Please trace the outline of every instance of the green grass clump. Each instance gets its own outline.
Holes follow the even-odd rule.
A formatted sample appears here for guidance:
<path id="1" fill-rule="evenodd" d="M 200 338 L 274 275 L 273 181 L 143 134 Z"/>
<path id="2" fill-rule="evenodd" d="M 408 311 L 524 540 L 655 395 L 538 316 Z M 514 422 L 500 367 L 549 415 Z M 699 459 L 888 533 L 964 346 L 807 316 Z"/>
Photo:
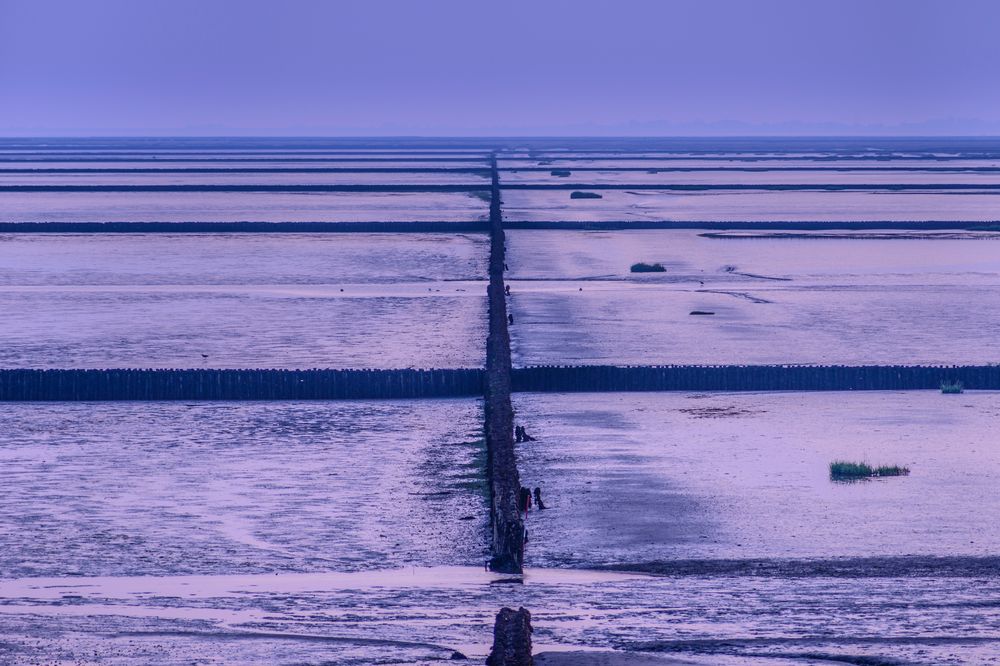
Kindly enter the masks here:
<path id="1" fill-rule="evenodd" d="M 844 461 L 835 461 L 830 464 L 830 479 L 835 480 L 850 480 L 888 476 L 907 476 L 910 472 L 909 468 L 897 465 L 873 467 L 866 463 L 859 463 Z"/>
<path id="2" fill-rule="evenodd" d="M 630 265 L 630 271 L 634 273 L 663 272 L 667 271 L 661 263 L 648 263 L 641 262 Z"/>
<path id="3" fill-rule="evenodd" d="M 942 381 L 940 386 L 942 394 L 959 394 L 963 393 L 964 389 L 963 383 L 960 381 L 950 382 Z"/>

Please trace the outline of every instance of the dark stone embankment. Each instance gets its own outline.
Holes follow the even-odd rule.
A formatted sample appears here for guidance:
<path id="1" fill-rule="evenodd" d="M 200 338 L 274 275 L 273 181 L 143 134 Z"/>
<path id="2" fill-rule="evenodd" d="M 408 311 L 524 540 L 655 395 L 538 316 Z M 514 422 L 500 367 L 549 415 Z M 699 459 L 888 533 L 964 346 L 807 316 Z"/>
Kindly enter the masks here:
<path id="1" fill-rule="evenodd" d="M 498 613 L 495 620 L 493 645 L 490 653 L 486 661 L 487 666 L 533 666 L 532 651 L 530 613 L 523 607 L 516 611 L 510 608 L 504 607 Z"/>
<path id="2" fill-rule="evenodd" d="M 521 573 L 523 568 L 524 524 L 518 508 L 518 498 L 521 487 L 514 450 L 511 366 L 510 340 L 503 274 L 505 267 L 505 242 L 500 205 L 499 175 L 493 158 L 492 193 L 490 210 L 491 242 L 488 295 L 489 309 L 489 332 L 487 340 L 486 373 L 484 386 L 485 410 L 485 436 L 487 447 L 487 469 L 491 494 L 492 556 L 490 565 L 493 570 L 506 573 Z"/>

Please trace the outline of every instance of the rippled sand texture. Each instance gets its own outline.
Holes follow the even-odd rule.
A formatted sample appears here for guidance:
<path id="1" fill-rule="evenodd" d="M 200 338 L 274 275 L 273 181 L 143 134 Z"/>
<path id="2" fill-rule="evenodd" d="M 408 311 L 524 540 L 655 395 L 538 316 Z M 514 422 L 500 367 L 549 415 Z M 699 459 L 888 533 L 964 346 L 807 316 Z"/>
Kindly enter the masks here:
<path id="1" fill-rule="evenodd" d="M 493 618 L 500 604 L 532 608 L 536 653 L 556 649 L 624 650 L 618 656 L 640 655 L 640 666 L 653 666 L 649 658 L 666 657 L 704 666 L 820 664 L 832 662 L 860 663 L 996 664 L 999 619 L 993 598 L 999 593 L 995 578 L 875 578 L 865 579 L 695 576 L 651 577 L 528 570 L 523 584 L 511 584 L 478 569 L 391 570 L 377 574 L 265 574 L 257 576 L 87 579 L 78 582 L 41 578 L 0 581 L 0 615 L 6 632 L 0 650 L 15 663 L 29 664 L 52 658 L 72 659 L 97 654 L 111 662 L 177 664 L 234 662 L 368 664 L 434 664 L 449 658 L 456 648 L 479 664 L 488 650 Z"/>
<path id="2" fill-rule="evenodd" d="M 485 343 L 485 288 L 479 280 L 484 273 L 488 250 L 485 236 L 409 234 L 293 235 L 270 236 L 217 234 L 175 235 L 69 235 L 39 236 L 13 235 L 0 237 L 0 306 L 4 312 L 4 344 L 0 352 L 0 365 L 7 367 L 263 367 L 290 368 L 333 367 L 480 367 Z"/>
<path id="3" fill-rule="evenodd" d="M 4 577 L 217 574 L 354 570 L 470 563 L 482 558 L 486 510 L 480 406 L 474 400 L 430 400 L 403 402 L 249 403 L 111 403 L 9 404 L 3 408 L 0 443 L 5 499 L 0 509 L 0 569 Z"/>
<path id="4" fill-rule="evenodd" d="M 797 363 L 810 364 L 985 364 L 997 361 L 991 340 L 1000 323 L 1000 241 L 987 234 L 959 240 L 932 240 L 891 232 L 891 240 L 866 240 L 861 232 L 852 238 L 707 238 L 694 231 L 647 231 L 609 232 L 516 230 L 509 232 L 513 325 L 511 331 L 514 362 L 519 365 L 562 364 L 723 364 Z M 630 274 L 631 263 L 662 262 L 665 273 Z M 691 316 L 692 311 L 713 312 L 711 316 Z"/>

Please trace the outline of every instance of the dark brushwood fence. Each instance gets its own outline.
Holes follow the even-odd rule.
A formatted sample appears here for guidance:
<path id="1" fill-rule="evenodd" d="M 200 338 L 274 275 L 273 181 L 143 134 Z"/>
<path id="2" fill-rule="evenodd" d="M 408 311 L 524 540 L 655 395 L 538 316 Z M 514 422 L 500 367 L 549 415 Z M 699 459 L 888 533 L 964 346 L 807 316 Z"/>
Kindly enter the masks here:
<path id="1" fill-rule="evenodd" d="M 502 497 L 519 487 L 512 444 L 506 445 L 514 424 L 509 392 L 666 391 L 814 391 L 938 389 L 942 383 L 960 381 L 967 390 L 1000 390 L 1000 365 L 960 366 L 805 366 L 783 365 L 669 366 L 538 366 L 502 371 L 510 356 L 490 345 L 497 373 L 476 369 L 323 369 L 301 370 L 267 369 L 0 369 L 0 401 L 171 400 L 290 400 L 391 399 L 475 396 L 486 395 L 487 430 L 493 474 L 502 487 Z"/>
<path id="2" fill-rule="evenodd" d="M 0 222 L 0 233 L 120 233 L 124 234 L 155 233 L 175 234 L 180 233 L 332 233 L 448 233 L 486 232 L 490 229 L 488 221 L 449 221 L 317 222 L 257 222 L 253 221 L 209 222 L 190 221 L 178 222 L 109 222 L 93 221 L 71 222 Z"/>
<path id="3" fill-rule="evenodd" d="M 844 366 L 750 365 L 711 365 L 707 366 L 539 366 L 514 369 L 512 373 L 513 390 L 523 392 L 638 391 L 813 391 L 938 389 L 942 383 L 959 381 L 968 389 L 1000 390 L 1000 365 L 968 366 Z"/>
<path id="4" fill-rule="evenodd" d="M 483 371 L 479 369 L 383 369 L 361 370 L 202 369 L 0 369 L 0 401 L 177 400 L 303 400 L 420 398 L 477 396 L 483 393 Z"/>

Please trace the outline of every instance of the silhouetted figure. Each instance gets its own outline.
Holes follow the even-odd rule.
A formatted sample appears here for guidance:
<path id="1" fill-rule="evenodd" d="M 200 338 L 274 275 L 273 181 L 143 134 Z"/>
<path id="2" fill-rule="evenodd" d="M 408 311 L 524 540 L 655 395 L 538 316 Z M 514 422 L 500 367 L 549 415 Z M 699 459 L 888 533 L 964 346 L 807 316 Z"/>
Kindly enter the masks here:
<path id="1" fill-rule="evenodd" d="M 526 487 L 521 487 L 519 497 L 519 510 L 526 513 L 530 509 L 532 501 L 532 494 L 530 489 Z"/>
<path id="2" fill-rule="evenodd" d="M 510 294 L 510 287 L 509 285 L 505 285 L 505 293 L 508 297 Z"/>
<path id="3" fill-rule="evenodd" d="M 546 508 L 542 500 L 540 487 L 534 487 L 534 500 L 535 504 L 540 511 Z"/>
<path id="4" fill-rule="evenodd" d="M 521 426 L 515 426 L 514 432 L 515 438 L 515 443 L 520 443 L 523 441 L 522 428 Z"/>
<path id="5" fill-rule="evenodd" d="M 512 314 L 508 314 L 508 324 L 511 325 L 514 323 L 514 319 Z"/>
<path id="6" fill-rule="evenodd" d="M 528 434 L 525 427 L 521 425 L 521 430 L 522 442 L 526 442 L 535 441 L 535 439 Z"/>

